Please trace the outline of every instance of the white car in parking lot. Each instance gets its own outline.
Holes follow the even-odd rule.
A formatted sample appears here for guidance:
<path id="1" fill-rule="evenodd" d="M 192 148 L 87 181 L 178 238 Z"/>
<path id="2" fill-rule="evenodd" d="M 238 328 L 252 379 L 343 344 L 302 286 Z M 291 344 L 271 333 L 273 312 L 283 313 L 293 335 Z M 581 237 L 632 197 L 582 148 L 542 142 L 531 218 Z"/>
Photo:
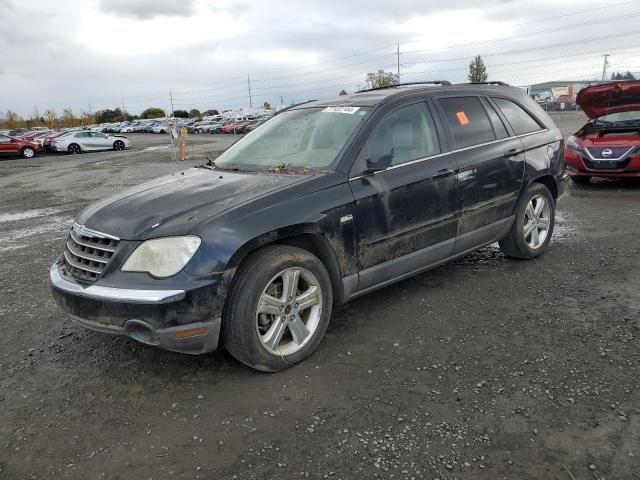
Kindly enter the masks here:
<path id="1" fill-rule="evenodd" d="M 51 145 L 51 150 L 59 152 L 66 152 L 72 154 L 78 154 L 85 151 L 110 150 L 122 150 L 130 147 L 131 144 L 129 139 L 123 136 L 117 135 L 109 135 L 93 131 L 84 130 L 59 137 L 54 140 Z"/>

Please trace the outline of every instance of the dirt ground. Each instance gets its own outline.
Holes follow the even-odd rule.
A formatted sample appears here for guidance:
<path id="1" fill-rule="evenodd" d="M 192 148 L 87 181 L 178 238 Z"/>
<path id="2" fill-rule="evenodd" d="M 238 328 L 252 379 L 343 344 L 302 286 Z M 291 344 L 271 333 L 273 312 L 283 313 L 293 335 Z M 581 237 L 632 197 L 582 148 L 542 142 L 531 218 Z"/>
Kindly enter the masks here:
<path id="1" fill-rule="evenodd" d="M 61 251 L 71 219 L 86 203 L 146 179 L 184 168 L 196 162 L 175 163 L 163 137 L 133 135 L 134 151 L 0 161 L 0 479 L 372 479 L 640 479 L 640 182 L 601 181 L 585 187 L 572 186 L 559 205 L 557 230 L 548 252 L 536 261 L 507 261 L 495 245 L 337 308 L 320 350 L 301 365 L 278 374 L 260 374 L 241 365 L 224 352 L 195 357 L 171 353 L 75 327 L 54 304 L 48 288 L 48 268 Z M 200 136 L 193 152 L 216 154 L 231 142 L 227 136 Z M 571 134 L 583 120 L 580 114 L 557 114 L 559 127 Z"/>

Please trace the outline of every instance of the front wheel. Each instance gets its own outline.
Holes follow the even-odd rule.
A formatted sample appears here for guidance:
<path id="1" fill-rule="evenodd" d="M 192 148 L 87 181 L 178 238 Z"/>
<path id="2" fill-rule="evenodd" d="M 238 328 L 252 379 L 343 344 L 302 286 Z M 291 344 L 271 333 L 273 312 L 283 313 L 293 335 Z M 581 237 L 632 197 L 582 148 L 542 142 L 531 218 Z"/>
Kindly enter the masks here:
<path id="1" fill-rule="evenodd" d="M 115 141 L 113 146 L 114 150 L 118 151 L 119 150 L 124 150 L 125 146 L 124 142 L 119 140 Z"/>
<path id="2" fill-rule="evenodd" d="M 236 359 L 255 369 L 269 372 L 280 371 L 305 359 L 316 350 L 328 326 L 333 302 L 331 282 L 328 272 L 320 260 L 305 250 L 289 246 L 276 245 L 266 247 L 250 255 L 241 265 L 228 296 L 223 317 L 222 333 L 226 348 Z"/>
<path id="3" fill-rule="evenodd" d="M 548 246 L 553 232 L 555 221 L 555 201 L 549 190 L 542 183 L 533 183 L 521 197 L 516 208 L 515 220 L 508 235 L 499 242 L 500 248 L 507 257 L 522 259 L 532 259 L 542 254 Z"/>
<path id="4" fill-rule="evenodd" d="M 23 158 L 29 159 L 34 157 L 35 155 L 35 151 L 33 148 L 29 147 L 26 147 L 22 149 L 21 154 Z"/>

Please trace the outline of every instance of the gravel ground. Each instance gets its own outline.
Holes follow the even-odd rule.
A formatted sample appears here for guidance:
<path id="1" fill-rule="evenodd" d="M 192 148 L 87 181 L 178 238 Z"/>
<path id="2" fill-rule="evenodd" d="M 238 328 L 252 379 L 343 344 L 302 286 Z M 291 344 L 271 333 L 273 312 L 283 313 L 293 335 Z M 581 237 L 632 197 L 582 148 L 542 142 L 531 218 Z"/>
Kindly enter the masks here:
<path id="1" fill-rule="evenodd" d="M 640 303 L 639 282 L 640 183 L 601 181 L 585 187 L 572 187 L 559 206 L 557 230 L 547 254 L 530 262 L 507 261 L 494 246 L 339 307 L 318 352 L 304 363 L 279 374 L 260 374 L 240 365 L 224 352 L 197 357 L 170 353 L 74 327 L 54 303 L 48 289 L 48 268 L 60 251 L 71 219 L 88 202 L 146 179 L 184 168 L 198 161 L 175 163 L 169 149 L 143 150 L 149 146 L 166 144 L 166 138 L 131 134 L 136 150 L 0 162 L 0 375 L 0 478 L 5 479 L 207 479 L 320 478 L 343 479 L 382 478 L 411 479 L 640 479 Z M 232 141 L 228 136 L 193 136 L 193 155 L 215 155 Z M 559 127 L 571 134 L 583 120 L 579 114 L 557 114 Z"/>

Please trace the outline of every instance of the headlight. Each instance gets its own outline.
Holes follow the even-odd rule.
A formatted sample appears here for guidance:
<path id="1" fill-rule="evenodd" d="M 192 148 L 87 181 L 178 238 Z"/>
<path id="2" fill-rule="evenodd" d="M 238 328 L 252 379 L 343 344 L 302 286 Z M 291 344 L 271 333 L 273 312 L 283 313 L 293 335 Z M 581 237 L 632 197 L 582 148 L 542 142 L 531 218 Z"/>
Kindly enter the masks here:
<path id="1" fill-rule="evenodd" d="M 575 136 L 570 136 L 567 140 L 567 146 L 574 151 L 579 153 L 583 153 L 583 148 L 577 143 L 576 138 Z"/>
<path id="2" fill-rule="evenodd" d="M 121 270 L 129 272 L 146 272 L 154 277 L 161 278 L 171 277 L 181 271 L 193 256 L 198 249 L 201 243 L 201 239 L 196 236 L 186 236 L 182 237 L 171 237 L 148 240 L 139 245 L 129 257 L 126 261 Z"/>

